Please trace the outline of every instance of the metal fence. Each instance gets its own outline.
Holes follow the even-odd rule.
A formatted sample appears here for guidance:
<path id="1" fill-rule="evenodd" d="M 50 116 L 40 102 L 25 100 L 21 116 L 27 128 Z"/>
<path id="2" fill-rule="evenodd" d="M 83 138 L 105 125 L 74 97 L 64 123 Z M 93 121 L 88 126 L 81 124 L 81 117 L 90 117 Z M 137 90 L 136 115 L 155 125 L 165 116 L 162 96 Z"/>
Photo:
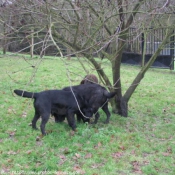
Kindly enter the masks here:
<path id="1" fill-rule="evenodd" d="M 122 62 L 125 63 L 132 64 L 136 64 L 140 65 L 142 60 L 143 52 L 146 43 L 145 58 L 145 62 L 147 62 L 155 52 L 158 48 L 159 46 L 162 42 L 164 38 L 166 29 L 162 28 L 156 29 L 146 29 L 144 32 L 139 29 L 135 28 L 130 28 L 129 33 L 129 35 L 124 54 L 123 55 Z M 175 54 L 174 56 L 175 43 L 174 36 L 172 36 L 169 40 L 169 41 L 162 50 L 159 55 L 156 59 L 152 66 L 155 67 L 167 68 L 174 69 L 174 62 Z"/>

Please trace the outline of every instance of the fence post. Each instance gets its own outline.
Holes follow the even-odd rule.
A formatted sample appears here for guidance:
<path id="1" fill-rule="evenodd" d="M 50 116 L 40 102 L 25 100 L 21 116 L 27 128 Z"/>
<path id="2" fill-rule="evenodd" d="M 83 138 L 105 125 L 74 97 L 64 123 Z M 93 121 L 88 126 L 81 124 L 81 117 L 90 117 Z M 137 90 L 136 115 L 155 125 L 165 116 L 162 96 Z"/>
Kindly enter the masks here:
<path id="1" fill-rule="evenodd" d="M 173 29 L 173 36 L 170 37 L 170 49 L 171 61 L 170 70 L 174 70 L 174 60 L 175 56 L 174 53 L 175 55 L 174 49 L 175 51 L 175 39 L 174 34 L 175 34 Z"/>
<path id="2" fill-rule="evenodd" d="M 145 46 L 145 40 L 146 42 L 145 38 L 145 34 L 144 31 L 141 35 L 141 47 L 142 59 L 141 66 L 142 68 L 145 64 L 145 52 L 146 54 L 145 49 L 146 49 Z"/>
<path id="3" fill-rule="evenodd" d="M 4 30 L 3 33 L 4 31 L 3 35 L 4 33 L 3 44 L 3 54 L 6 54 L 7 48 L 7 35 L 6 37 L 7 26 L 5 22 L 4 23 L 3 28 L 4 26 Z"/>
<path id="4" fill-rule="evenodd" d="M 34 29 L 32 27 L 31 31 L 31 35 L 30 48 L 30 52 L 31 58 L 33 58 L 34 48 L 34 37 L 33 32 L 34 34 Z"/>

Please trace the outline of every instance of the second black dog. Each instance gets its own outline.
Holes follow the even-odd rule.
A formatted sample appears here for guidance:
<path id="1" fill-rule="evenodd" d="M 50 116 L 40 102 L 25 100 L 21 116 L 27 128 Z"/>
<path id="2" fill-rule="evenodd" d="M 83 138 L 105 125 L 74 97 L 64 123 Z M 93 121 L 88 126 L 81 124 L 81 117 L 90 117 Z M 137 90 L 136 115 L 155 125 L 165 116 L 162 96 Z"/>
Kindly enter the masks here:
<path id="1" fill-rule="evenodd" d="M 78 93 L 84 99 L 86 99 L 86 103 L 88 103 L 88 105 L 92 110 L 95 115 L 95 119 L 94 123 L 96 124 L 100 116 L 98 112 L 99 108 L 103 108 L 102 109 L 105 113 L 107 117 L 105 123 L 109 123 L 110 117 L 111 115 L 108 108 L 108 100 L 116 95 L 116 92 L 108 92 L 106 88 L 98 84 L 83 84 L 79 85 L 70 87 L 66 87 L 62 90 L 68 91 L 72 91 Z M 79 119 L 83 119 L 83 121 L 87 121 L 89 120 L 85 118 L 79 113 L 78 112 L 77 118 Z"/>

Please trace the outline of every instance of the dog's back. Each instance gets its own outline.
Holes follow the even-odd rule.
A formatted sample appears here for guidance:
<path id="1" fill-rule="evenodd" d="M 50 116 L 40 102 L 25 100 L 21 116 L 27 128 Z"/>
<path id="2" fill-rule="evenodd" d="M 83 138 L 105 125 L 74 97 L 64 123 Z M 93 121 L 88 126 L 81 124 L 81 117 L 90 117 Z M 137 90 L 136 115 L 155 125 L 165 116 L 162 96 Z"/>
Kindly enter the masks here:
<path id="1" fill-rule="evenodd" d="M 82 84 L 80 85 L 68 87 L 63 88 L 63 90 L 68 91 L 74 91 L 72 92 L 78 93 L 82 96 L 87 100 L 89 100 L 93 98 L 96 99 L 94 98 L 99 98 L 103 97 L 107 99 L 109 99 L 115 96 L 116 93 L 114 92 L 108 92 L 105 87 L 102 86 L 98 84 Z"/>

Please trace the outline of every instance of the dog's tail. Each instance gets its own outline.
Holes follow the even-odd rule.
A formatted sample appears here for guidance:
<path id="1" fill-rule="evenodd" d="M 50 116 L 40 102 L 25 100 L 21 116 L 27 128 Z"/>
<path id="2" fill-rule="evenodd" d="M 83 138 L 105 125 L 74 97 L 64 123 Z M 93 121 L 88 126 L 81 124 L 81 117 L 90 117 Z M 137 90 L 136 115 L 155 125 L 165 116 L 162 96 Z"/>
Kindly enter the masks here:
<path id="1" fill-rule="evenodd" d="M 38 95 L 38 93 L 29 92 L 21 90 L 14 90 L 14 93 L 18 95 L 19 96 L 20 96 L 28 98 L 36 98 Z"/>
<path id="2" fill-rule="evenodd" d="M 115 96 L 116 94 L 116 92 L 108 92 L 106 89 L 104 92 L 105 97 L 107 97 L 109 99 Z"/>

